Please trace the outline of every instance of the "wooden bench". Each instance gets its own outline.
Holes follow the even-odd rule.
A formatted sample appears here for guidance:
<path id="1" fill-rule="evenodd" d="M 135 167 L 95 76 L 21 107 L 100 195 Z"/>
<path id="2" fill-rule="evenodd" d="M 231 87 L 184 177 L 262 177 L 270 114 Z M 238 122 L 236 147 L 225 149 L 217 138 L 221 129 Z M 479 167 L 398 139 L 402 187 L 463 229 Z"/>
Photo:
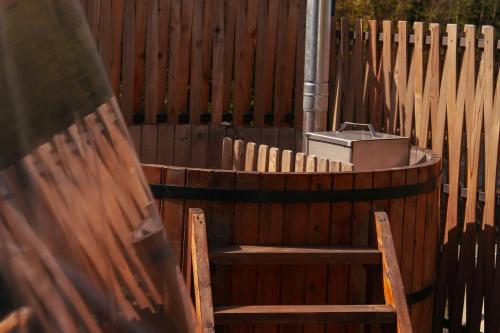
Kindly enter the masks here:
<path id="1" fill-rule="evenodd" d="M 401 277 L 387 214 L 383 212 L 374 212 L 373 217 L 373 231 L 372 235 L 373 247 L 321 247 L 309 246 L 305 247 L 277 246 L 236 246 L 208 249 L 204 211 L 193 208 L 189 211 L 189 232 L 188 250 L 191 255 L 196 312 L 205 332 L 214 332 L 216 325 L 297 324 L 340 324 L 357 323 L 366 325 L 379 324 L 388 332 L 412 333 L 412 328 Z M 363 265 L 370 265 L 371 286 L 373 295 L 383 294 L 381 304 L 328 305 L 324 304 L 308 305 L 301 304 L 291 305 L 232 305 L 213 307 L 210 268 L 210 264 L 230 266 L 243 265 Z M 375 281 L 381 282 L 378 289 Z M 378 274 L 378 280 L 374 277 Z"/>

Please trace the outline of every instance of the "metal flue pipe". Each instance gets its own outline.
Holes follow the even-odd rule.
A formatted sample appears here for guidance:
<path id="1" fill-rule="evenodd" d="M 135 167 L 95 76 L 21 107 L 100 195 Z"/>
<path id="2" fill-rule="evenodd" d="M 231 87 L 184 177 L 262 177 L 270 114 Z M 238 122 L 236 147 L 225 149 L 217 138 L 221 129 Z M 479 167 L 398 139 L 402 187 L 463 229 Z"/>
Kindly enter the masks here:
<path id="1" fill-rule="evenodd" d="M 305 133 L 310 132 L 325 131 L 327 126 L 328 96 L 329 84 L 330 37 L 332 8 L 334 0 L 307 0 L 306 15 L 305 46 L 304 90 L 303 91 L 303 123 L 304 143 L 303 147 L 305 148 Z"/>

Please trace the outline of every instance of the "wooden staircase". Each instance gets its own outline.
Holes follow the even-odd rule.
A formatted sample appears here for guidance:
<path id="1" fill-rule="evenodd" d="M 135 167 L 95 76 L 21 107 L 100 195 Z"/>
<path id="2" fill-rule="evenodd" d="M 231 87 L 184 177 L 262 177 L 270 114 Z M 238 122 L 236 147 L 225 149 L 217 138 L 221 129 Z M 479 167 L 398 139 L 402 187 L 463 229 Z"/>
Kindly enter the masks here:
<path id="1" fill-rule="evenodd" d="M 196 311 L 205 332 L 214 332 L 215 325 L 295 324 L 308 324 L 312 323 L 345 324 L 353 323 L 366 324 L 378 324 L 389 332 L 411 333 L 412 329 L 401 278 L 387 215 L 383 212 L 374 212 L 374 227 L 377 247 L 370 248 L 350 247 L 295 247 L 273 246 L 236 246 L 208 249 L 204 213 L 199 209 L 190 209 L 189 228 L 188 232 L 191 236 L 189 242 L 191 253 Z M 384 304 L 326 305 L 237 305 L 213 307 L 209 268 L 210 263 L 220 265 L 331 265 L 335 264 L 350 265 L 365 265 L 373 267 L 381 267 L 383 286 Z"/>

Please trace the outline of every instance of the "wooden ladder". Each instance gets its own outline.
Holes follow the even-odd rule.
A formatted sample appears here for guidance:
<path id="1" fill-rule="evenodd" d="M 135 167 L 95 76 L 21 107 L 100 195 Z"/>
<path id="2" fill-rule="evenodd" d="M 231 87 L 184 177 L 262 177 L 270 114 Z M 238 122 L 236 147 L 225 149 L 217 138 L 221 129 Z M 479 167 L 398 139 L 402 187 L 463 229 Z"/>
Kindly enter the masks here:
<path id="1" fill-rule="evenodd" d="M 412 333 L 412 328 L 388 218 L 386 212 L 374 212 L 374 220 L 377 248 L 339 247 L 285 247 L 263 246 L 235 246 L 208 250 L 204 212 L 199 209 L 189 209 L 189 231 L 190 236 L 189 245 L 192 261 L 195 303 L 197 315 L 205 332 L 214 332 L 215 325 L 246 324 L 295 324 L 318 323 L 341 324 L 353 323 L 368 324 L 382 324 L 389 332 Z M 213 307 L 209 263 L 224 265 L 298 265 L 329 264 L 382 266 L 382 273 L 384 304 L 355 305 L 262 305 Z"/>

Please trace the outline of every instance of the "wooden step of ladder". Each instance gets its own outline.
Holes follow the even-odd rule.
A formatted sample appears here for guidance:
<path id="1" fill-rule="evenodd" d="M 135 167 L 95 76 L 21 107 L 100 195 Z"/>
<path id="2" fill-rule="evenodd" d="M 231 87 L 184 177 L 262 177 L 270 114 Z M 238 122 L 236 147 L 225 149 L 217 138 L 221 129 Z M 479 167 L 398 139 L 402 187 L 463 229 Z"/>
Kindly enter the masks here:
<path id="1" fill-rule="evenodd" d="M 343 324 L 350 323 L 377 324 L 395 324 L 396 320 L 396 313 L 393 307 L 386 305 L 278 305 L 268 306 L 261 305 L 257 306 L 234 306 L 216 307 L 214 312 L 215 322 L 219 324 L 294 324 L 317 323 Z"/>
<path id="2" fill-rule="evenodd" d="M 189 209 L 189 250 L 191 254 L 196 310 L 205 332 L 214 332 L 215 325 L 245 324 L 249 325 L 260 324 L 295 324 L 324 323 L 345 324 L 349 323 L 370 324 L 386 324 L 401 333 L 411 333 L 412 329 L 396 254 L 390 230 L 389 220 L 386 213 L 376 212 L 374 216 L 377 244 L 377 248 L 341 247 L 318 247 L 252 246 L 242 245 L 208 250 L 204 213 L 199 209 Z M 383 292 L 386 304 L 359 305 L 236 305 L 213 308 L 210 280 L 210 263 L 226 265 L 328 265 L 334 264 L 349 265 L 382 265 Z"/>
<path id="3" fill-rule="evenodd" d="M 334 264 L 359 265 L 381 265 L 381 252 L 377 249 L 370 248 L 342 247 L 333 248 L 331 247 L 282 247 L 260 246 L 242 246 L 223 247 L 209 250 L 209 257 L 212 262 L 218 264 L 235 265 L 239 264 L 280 265 Z"/>

